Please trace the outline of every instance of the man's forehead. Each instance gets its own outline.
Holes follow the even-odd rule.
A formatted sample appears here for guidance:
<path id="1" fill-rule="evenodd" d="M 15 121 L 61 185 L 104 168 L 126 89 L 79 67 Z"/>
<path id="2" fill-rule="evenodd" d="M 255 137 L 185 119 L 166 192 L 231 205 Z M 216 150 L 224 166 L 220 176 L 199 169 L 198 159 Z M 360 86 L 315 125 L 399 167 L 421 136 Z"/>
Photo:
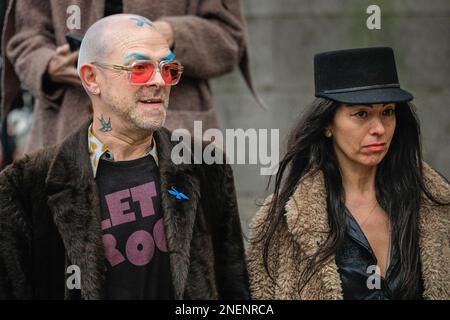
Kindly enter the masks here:
<path id="1" fill-rule="evenodd" d="M 126 14 L 120 14 L 116 15 L 109 16 L 100 20 L 94 24 L 93 28 L 95 31 L 99 30 L 108 38 L 110 37 L 114 39 L 114 35 L 117 34 L 118 37 L 127 36 L 153 34 L 160 34 L 159 30 L 157 29 L 149 19 L 139 16 L 132 15 Z"/>
<path id="2" fill-rule="evenodd" d="M 130 19 L 129 20 L 135 21 L 135 25 L 138 27 L 144 27 L 148 26 L 150 27 L 154 27 L 153 23 L 148 19 L 140 16 L 132 16 L 128 18 Z"/>
<path id="3" fill-rule="evenodd" d="M 112 26 L 110 31 L 105 35 L 113 40 L 118 40 L 125 43 L 137 43 L 135 42 L 145 43 L 151 45 L 166 45 L 167 43 L 164 37 L 157 29 L 153 28 L 141 28 L 129 24 L 121 25 Z"/>
<path id="4" fill-rule="evenodd" d="M 163 58 L 171 52 L 167 43 L 163 36 L 156 30 L 137 31 L 132 28 L 127 30 L 121 30 L 115 33 L 109 44 L 113 46 L 114 56 L 119 55 L 124 60 L 154 60 Z"/>
<path id="5" fill-rule="evenodd" d="M 106 27 L 120 26 L 118 27 L 133 27 L 143 29 L 156 29 L 152 21 L 144 17 L 130 14 L 116 14 L 118 15 L 112 15 L 101 19 L 96 23 L 103 28 Z"/>

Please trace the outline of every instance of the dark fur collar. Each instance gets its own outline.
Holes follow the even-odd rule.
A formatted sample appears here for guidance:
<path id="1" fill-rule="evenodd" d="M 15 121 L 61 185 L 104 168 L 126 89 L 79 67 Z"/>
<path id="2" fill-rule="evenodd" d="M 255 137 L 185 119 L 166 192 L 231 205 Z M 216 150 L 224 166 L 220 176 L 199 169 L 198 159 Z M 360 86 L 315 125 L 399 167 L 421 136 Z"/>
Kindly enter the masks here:
<path id="1" fill-rule="evenodd" d="M 46 190 L 48 198 L 48 204 L 53 214 L 54 221 L 63 240 L 70 263 L 80 266 L 81 272 L 81 294 L 84 299 L 98 299 L 102 298 L 105 265 L 102 238 L 102 232 L 100 226 L 100 208 L 97 187 L 93 176 L 88 154 L 87 133 L 89 123 L 85 123 L 81 129 L 64 141 L 58 148 L 52 161 L 46 181 Z M 193 165 L 174 165 L 170 157 L 171 151 L 174 144 L 170 139 L 170 132 L 164 128 L 154 133 L 158 151 L 164 219 L 171 266 L 172 276 L 176 299 L 182 299 L 188 273 L 190 245 L 197 208 L 200 196 L 200 182 L 197 176 Z M 172 185 L 189 197 L 188 201 L 180 202 L 169 195 L 167 191 Z"/>

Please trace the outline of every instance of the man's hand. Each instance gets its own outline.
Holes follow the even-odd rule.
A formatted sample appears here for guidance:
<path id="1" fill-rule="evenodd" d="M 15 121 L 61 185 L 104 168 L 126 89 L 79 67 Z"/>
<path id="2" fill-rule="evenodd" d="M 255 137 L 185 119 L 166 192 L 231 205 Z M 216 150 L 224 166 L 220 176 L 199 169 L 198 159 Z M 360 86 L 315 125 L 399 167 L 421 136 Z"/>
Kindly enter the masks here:
<path id="1" fill-rule="evenodd" d="M 78 75 L 77 71 L 75 67 L 78 57 L 78 51 L 74 52 L 70 52 L 69 44 L 67 44 L 57 48 L 54 56 L 50 59 L 47 70 L 48 75 L 51 81 L 58 83 L 63 83 L 72 85 L 77 86 L 81 86 L 81 81 Z"/>
<path id="2" fill-rule="evenodd" d="M 154 24 L 154 26 L 159 30 L 164 37 L 168 43 L 169 47 L 172 48 L 174 43 L 174 33 L 173 29 L 169 23 L 164 21 L 156 21 L 152 23 Z"/>

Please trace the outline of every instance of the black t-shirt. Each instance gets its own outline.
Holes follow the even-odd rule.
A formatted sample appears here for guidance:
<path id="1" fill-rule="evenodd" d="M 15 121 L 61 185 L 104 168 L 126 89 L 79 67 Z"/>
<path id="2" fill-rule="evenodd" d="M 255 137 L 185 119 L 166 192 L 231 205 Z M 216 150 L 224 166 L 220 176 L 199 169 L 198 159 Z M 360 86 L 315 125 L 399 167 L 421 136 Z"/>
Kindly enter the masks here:
<path id="1" fill-rule="evenodd" d="M 136 160 L 116 162 L 100 160 L 98 167 L 96 180 L 99 191 L 101 205 L 103 238 L 107 268 L 106 281 L 106 299 L 173 299 L 173 294 L 169 258 L 167 249 L 160 195 L 159 171 L 153 157 L 147 156 Z"/>

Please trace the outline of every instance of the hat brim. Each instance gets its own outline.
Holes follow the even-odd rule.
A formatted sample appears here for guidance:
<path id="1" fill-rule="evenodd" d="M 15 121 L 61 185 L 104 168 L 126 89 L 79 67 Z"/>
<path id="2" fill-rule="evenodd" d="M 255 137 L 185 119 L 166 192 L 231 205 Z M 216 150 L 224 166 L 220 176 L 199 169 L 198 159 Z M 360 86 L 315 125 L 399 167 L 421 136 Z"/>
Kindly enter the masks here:
<path id="1" fill-rule="evenodd" d="M 371 104 L 380 103 L 403 102 L 407 102 L 412 100 L 413 96 L 408 92 L 399 88 L 379 88 L 377 89 L 373 89 L 354 91 L 334 93 L 316 93 L 316 96 L 330 99 L 338 102 L 350 104 Z"/>

